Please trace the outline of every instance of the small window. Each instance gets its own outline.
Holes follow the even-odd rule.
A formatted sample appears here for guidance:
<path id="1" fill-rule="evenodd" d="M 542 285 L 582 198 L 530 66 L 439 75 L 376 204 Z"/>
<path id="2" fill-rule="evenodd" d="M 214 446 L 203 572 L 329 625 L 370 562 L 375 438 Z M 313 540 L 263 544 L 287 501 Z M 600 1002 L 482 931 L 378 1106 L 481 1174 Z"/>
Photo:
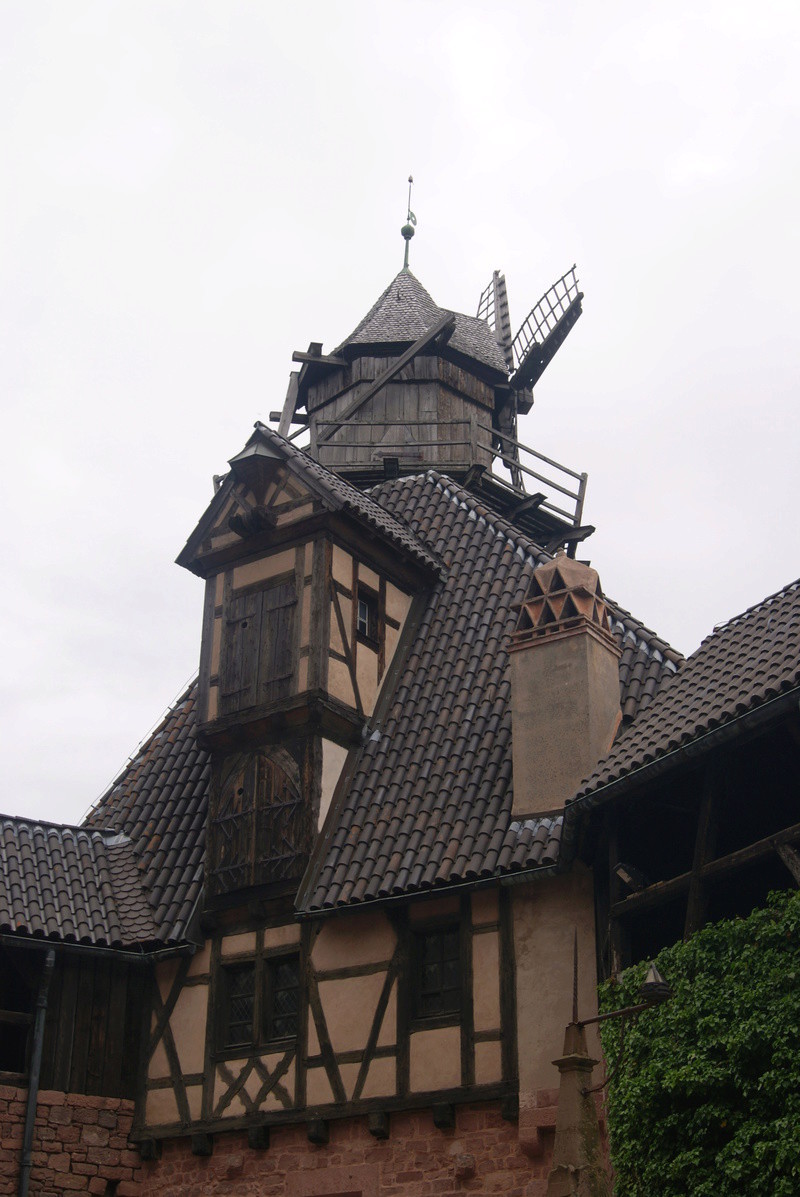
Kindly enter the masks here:
<path id="1" fill-rule="evenodd" d="M 245 964 L 225 967 L 222 971 L 222 1032 L 220 1046 L 225 1049 L 251 1045 L 254 1040 L 253 1030 L 255 1007 L 255 962 Z"/>
<path id="2" fill-rule="evenodd" d="M 265 1006 L 264 1029 L 266 1041 L 296 1037 L 298 1032 L 300 997 L 299 976 L 299 960 L 296 955 L 267 958 L 265 974 Z"/>
<path id="3" fill-rule="evenodd" d="M 378 596 L 359 585 L 358 592 L 357 619 L 357 633 L 360 638 L 373 644 L 377 644 L 379 637 L 379 607 Z"/>
<path id="4" fill-rule="evenodd" d="M 300 1002 L 299 959 L 297 954 L 260 957 L 247 963 L 224 965 L 220 970 L 217 1050 L 222 1054 L 243 1055 L 252 1050 L 262 1048 L 274 1041 L 297 1038 L 299 1026 Z"/>
<path id="5" fill-rule="evenodd" d="M 415 965 L 413 981 L 415 1017 L 422 1019 L 459 1016 L 461 1008 L 461 980 L 459 930 L 457 925 L 443 929 L 416 934 L 414 946 Z"/>

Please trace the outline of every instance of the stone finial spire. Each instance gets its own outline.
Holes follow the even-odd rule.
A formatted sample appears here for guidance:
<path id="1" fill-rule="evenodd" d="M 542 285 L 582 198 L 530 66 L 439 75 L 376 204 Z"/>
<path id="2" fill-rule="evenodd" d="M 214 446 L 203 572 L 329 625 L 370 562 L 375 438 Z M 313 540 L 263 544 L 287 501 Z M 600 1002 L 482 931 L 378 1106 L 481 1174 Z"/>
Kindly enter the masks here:
<path id="1" fill-rule="evenodd" d="M 517 627 L 510 641 L 513 777 L 513 815 L 518 816 L 555 812 L 575 793 L 579 783 L 609 750 L 621 720 L 618 663 L 620 653 L 611 630 L 608 613 L 597 572 L 586 565 L 561 555 L 535 569 L 528 594 L 521 604 Z"/>

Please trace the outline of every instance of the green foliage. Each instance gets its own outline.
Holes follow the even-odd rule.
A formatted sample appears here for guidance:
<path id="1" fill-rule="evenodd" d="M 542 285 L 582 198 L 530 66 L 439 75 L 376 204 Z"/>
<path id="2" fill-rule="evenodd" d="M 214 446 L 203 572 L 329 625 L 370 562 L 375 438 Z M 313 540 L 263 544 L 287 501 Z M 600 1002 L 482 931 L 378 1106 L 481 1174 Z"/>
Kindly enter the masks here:
<path id="1" fill-rule="evenodd" d="M 746 918 L 716 924 L 661 952 L 656 963 L 674 990 L 673 999 L 626 1024 L 624 1061 L 609 1091 L 609 1128 L 618 1197 L 722 1197 L 733 1193 L 759 1197 L 796 1197 L 800 1192 L 800 892 L 771 894 L 768 905 Z M 636 1003 L 646 964 L 626 970 L 620 982 L 601 985 L 601 1009 L 610 1010 Z M 620 1022 L 603 1023 L 603 1044 L 610 1071 L 619 1052 Z"/>

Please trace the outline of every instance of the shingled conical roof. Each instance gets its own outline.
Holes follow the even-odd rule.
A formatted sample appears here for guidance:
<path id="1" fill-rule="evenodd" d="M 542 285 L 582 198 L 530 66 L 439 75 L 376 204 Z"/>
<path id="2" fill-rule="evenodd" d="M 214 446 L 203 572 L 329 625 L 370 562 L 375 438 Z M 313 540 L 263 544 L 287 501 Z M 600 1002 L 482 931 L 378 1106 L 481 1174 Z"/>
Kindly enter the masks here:
<path id="1" fill-rule="evenodd" d="M 334 352 L 336 356 L 349 347 L 373 345 L 412 343 L 422 336 L 429 327 L 449 310 L 439 307 L 419 281 L 409 270 L 403 269 L 392 281 L 358 325 Z M 488 324 L 484 320 L 455 313 L 456 327 L 449 341 L 450 348 L 496 371 L 507 378 L 508 372 L 502 353 Z"/>

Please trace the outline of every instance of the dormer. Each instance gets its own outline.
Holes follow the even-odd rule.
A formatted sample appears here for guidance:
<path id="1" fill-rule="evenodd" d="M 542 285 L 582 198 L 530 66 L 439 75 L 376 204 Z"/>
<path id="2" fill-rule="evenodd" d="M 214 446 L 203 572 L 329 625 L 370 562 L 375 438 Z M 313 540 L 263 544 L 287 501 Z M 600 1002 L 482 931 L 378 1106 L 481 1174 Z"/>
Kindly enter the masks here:
<path id="1" fill-rule="evenodd" d="M 383 677 L 396 649 L 414 595 L 436 578 L 439 564 L 406 527 L 370 499 L 331 474 L 276 433 L 259 424 L 243 450 L 230 460 L 230 469 L 177 561 L 206 580 L 198 707 L 199 728 L 212 748 L 224 749 L 314 727 L 345 744 L 357 738 L 373 708 Z"/>

